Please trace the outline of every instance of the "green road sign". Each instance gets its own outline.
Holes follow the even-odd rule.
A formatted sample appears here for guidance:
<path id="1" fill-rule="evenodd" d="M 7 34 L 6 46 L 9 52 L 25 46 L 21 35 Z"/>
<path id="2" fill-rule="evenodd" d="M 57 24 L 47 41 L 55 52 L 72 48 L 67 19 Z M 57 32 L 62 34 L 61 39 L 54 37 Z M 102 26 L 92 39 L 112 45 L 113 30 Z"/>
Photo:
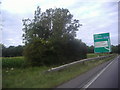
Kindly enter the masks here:
<path id="1" fill-rule="evenodd" d="M 110 41 L 110 37 L 109 33 L 103 33 L 101 34 L 94 34 L 94 53 L 104 53 L 111 52 L 111 46 Z"/>

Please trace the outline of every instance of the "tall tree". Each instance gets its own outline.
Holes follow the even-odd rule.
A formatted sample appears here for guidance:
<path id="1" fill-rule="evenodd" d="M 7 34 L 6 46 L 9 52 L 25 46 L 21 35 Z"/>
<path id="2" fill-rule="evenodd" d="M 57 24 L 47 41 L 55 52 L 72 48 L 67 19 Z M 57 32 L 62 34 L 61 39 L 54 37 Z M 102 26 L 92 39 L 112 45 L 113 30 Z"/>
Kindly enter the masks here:
<path id="1" fill-rule="evenodd" d="M 86 45 L 79 40 L 75 39 L 76 35 L 76 32 L 81 25 L 79 22 L 79 20 L 73 19 L 73 15 L 70 13 L 68 9 L 59 8 L 53 9 L 52 8 L 48 9 L 44 12 L 41 12 L 41 10 L 38 6 L 36 12 L 35 10 L 34 19 L 30 20 L 31 19 L 23 19 L 23 27 L 24 25 L 23 32 L 24 30 L 23 38 L 26 45 L 26 47 L 24 51 L 24 54 L 26 58 L 30 63 L 28 64 L 33 65 L 49 64 L 62 63 L 66 63 L 72 61 L 76 59 L 81 59 L 86 57 Z"/>
<path id="2" fill-rule="evenodd" d="M 51 8 L 46 10 L 46 12 L 41 12 L 41 10 L 38 6 L 37 9 L 35 12 L 34 18 L 33 20 L 27 19 L 23 19 L 23 23 L 24 27 L 23 30 L 25 33 L 23 35 L 24 40 L 26 44 L 33 41 L 34 39 L 38 38 L 42 40 L 67 40 L 65 39 L 69 40 L 73 39 L 76 35 L 76 31 L 78 31 L 78 27 L 80 26 L 79 21 L 80 20 L 73 19 L 73 15 L 70 13 L 68 9 L 65 9 L 61 8 L 63 9 L 58 8 L 54 9 Z"/>

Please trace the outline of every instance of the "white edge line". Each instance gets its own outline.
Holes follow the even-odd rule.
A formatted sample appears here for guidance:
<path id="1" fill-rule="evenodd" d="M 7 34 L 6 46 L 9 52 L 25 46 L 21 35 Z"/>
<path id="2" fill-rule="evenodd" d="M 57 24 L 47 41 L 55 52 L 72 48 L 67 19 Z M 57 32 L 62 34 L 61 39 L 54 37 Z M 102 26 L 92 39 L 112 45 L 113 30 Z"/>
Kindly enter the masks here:
<path id="1" fill-rule="evenodd" d="M 99 73 L 91 80 L 83 87 L 81 88 L 88 88 L 99 76 L 111 65 L 114 61 L 114 60 L 110 63 Z M 118 58 L 119 58 L 119 57 L 118 56 Z"/>

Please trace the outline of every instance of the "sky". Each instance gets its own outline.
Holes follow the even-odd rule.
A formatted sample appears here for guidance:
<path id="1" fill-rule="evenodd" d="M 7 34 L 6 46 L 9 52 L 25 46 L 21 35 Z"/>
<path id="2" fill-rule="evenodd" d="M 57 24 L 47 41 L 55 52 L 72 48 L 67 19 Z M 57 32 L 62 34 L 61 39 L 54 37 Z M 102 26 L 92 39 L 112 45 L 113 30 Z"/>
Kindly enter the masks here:
<path id="1" fill-rule="evenodd" d="M 41 6 L 40 7 L 43 13 L 46 9 L 53 8 L 67 8 L 73 16 L 74 19 L 78 19 L 83 26 L 80 27 L 76 37 L 78 39 L 80 39 L 85 43 L 90 46 L 90 45 L 94 45 L 93 36 L 94 34 L 105 33 L 110 33 L 111 44 L 113 45 L 117 45 L 118 43 L 118 0 L 83 0 L 85 1 L 81 0 L 1 0 L 0 9 L 0 34 L 1 32 L 0 39 L 0 43 L 2 43 L 6 46 L 13 46 L 24 45 L 22 36 L 23 32 L 22 30 L 23 26 L 22 19 L 28 18 L 32 19 L 34 15 L 34 11 L 36 10 L 37 6 Z"/>

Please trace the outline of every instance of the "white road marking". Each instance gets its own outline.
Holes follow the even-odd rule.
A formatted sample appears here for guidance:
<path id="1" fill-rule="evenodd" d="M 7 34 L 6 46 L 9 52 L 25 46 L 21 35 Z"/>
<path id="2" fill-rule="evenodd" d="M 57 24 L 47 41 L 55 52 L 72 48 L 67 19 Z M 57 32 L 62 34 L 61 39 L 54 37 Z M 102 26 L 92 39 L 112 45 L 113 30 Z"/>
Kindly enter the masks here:
<path id="1" fill-rule="evenodd" d="M 83 87 L 82 88 L 84 89 L 89 87 L 101 74 L 112 64 L 115 60 L 114 60 L 110 63 L 99 73 L 91 80 Z M 118 55 L 117 60 L 119 57 Z"/>

